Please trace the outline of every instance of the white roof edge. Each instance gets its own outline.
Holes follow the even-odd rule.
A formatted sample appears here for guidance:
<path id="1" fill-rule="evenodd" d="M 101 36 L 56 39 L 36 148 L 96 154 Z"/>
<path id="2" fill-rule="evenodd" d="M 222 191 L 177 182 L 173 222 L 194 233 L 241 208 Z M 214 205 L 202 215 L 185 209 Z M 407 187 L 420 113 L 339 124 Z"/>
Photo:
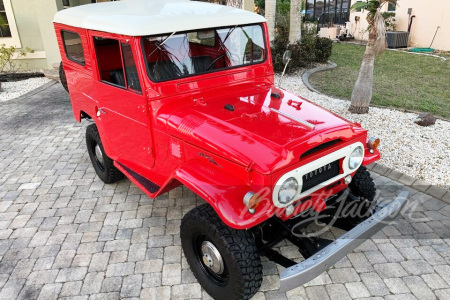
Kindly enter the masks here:
<path id="1" fill-rule="evenodd" d="M 250 24 L 266 22 L 265 18 L 260 15 L 247 11 L 227 6 L 196 1 L 180 0 L 127 0 L 83 5 L 59 11 L 54 18 L 54 22 L 80 28 L 132 36 L 141 36 L 161 34 L 198 29 Z"/>

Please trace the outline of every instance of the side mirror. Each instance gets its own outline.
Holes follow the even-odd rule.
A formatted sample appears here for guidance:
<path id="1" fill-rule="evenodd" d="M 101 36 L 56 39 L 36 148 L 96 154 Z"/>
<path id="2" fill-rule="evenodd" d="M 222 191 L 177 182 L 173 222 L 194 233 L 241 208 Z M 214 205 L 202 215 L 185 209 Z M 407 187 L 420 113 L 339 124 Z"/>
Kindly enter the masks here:
<path id="1" fill-rule="evenodd" d="M 291 52 L 290 50 L 286 50 L 283 55 L 283 64 L 285 65 L 281 76 L 278 83 L 278 87 L 282 86 L 281 85 L 282 80 L 284 76 L 287 66 L 291 59 Z"/>
<path id="2" fill-rule="evenodd" d="M 291 58 L 291 52 L 290 50 L 286 50 L 283 55 L 283 64 L 285 64 L 286 65 L 289 61 Z"/>

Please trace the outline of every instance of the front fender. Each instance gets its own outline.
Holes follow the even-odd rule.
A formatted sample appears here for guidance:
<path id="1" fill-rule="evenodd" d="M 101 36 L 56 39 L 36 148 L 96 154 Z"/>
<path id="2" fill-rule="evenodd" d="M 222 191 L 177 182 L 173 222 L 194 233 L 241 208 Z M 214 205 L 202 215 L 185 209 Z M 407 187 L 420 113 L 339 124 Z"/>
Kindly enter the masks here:
<path id="1" fill-rule="evenodd" d="M 241 179 L 223 170 L 216 168 L 212 168 L 209 163 L 197 160 L 193 160 L 184 164 L 176 170 L 174 177 L 183 184 L 205 200 L 212 206 L 224 223 L 233 228 L 238 229 L 248 229 L 270 218 L 274 213 L 272 208 L 259 209 L 255 214 L 250 214 L 243 202 L 244 195 L 253 189 Z"/>

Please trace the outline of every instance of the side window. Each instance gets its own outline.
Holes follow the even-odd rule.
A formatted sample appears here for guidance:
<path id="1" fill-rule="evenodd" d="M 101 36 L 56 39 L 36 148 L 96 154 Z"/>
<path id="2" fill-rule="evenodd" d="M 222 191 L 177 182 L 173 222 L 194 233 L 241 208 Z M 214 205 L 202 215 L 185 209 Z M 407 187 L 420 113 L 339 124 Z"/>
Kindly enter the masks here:
<path id="1" fill-rule="evenodd" d="M 85 65 L 85 61 L 82 43 L 79 34 L 72 32 L 66 31 L 62 31 L 62 38 L 64 45 L 66 55 L 68 59 L 82 65 Z"/>
<path id="2" fill-rule="evenodd" d="M 136 91 L 141 92 L 141 88 L 140 84 L 137 70 L 131 47 L 129 44 L 122 43 L 122 50 L 124 65 L 125 66 L 126 80 L 128 88 Z"/>
<path id="3" fill-rule="evenodd" d="M 121 55 L 120 44 L 118 40 L 106 38 L 94 37 L 94 43 L 97 59 L 100 77 L 101 81 L 107 82 L 118 86 L 125 87 L 125 79 L 123 70 L 122 59 Z"/>

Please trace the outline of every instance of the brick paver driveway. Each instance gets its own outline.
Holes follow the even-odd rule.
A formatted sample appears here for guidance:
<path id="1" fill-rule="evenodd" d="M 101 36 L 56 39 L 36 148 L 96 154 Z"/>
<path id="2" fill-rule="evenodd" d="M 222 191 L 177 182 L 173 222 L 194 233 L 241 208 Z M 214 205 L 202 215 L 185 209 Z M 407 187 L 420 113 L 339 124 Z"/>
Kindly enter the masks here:
<path id="1" fill-rule="evenodd" d="M 112 299 L 134 297 L 148 299 L 209 298 L 194 278 L 182 254 L 179 235 L 180 220 L 184 214 L 202 201 L 185 188 L 178 188 L 155 200 L 149 199 L 128 180 L 106 186 L 96 177 L 87 155 L 84 138 L 86 123 L 79 124 L 73 120 L 68 94 L 57 84 L 25 100 L 0 103 L 0 299 L 53 299 L 58 298 L 87 299 Z M 386 228 L 328 271 L 308 284 L 285 294 L 278 294 L 278 268 L 273 262 L 264 261 L 264 282 L 255 299 L 349 299 L 353 298 L 392 299 L 450 299 L 450 206 L 419 192 L 412 191 L 411 201 L 417 204 L 414 213 L 399 220 L 397 224 Z M 379 175 L 376 179 L 383 197 L 393 197 L 404 187 Z M 280 251 L 294 259 L 300 258 L 298 251 L 288 243 L 280 245 Z"/>

